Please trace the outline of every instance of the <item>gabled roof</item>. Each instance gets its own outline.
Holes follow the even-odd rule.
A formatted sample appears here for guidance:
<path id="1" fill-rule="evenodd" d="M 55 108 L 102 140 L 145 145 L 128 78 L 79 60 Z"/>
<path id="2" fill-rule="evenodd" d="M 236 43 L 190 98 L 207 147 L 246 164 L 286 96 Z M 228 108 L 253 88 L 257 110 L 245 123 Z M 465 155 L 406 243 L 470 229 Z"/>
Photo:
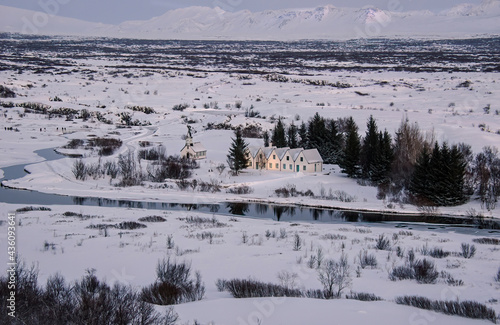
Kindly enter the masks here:
<path id="1" fill-rule="evenodd" d="M 189 147 L 190 148 L 195 152 L 200 152 L 207 151 L 205 147 L 199 142 L 193 143 L 193 146 Z M 181 151 L 185 149 L 187 146 L 186 144 L 181 150 Z"/>
<path id="2" fill-rule="evenodd" d="M 197 142 L 193 144 L 192 148 L 194 152 L 198 152 L 207 151 L 205 147 L 199 142 Z"/>
<path id="3" fill-rule="evenodd" d="M 276 149 L 276 153 L 278 157 L 279 160 L 281 161 L 285 155 L 290 149 L 289 147 L 284 147 L 286 148 L 280 148 Z"/>
<path id="4" fill-rule="evenodd" d="M 261 147 L 251 146 L 249 146 L 248 149 L 248 151 L 251 157 L 254 158 L 256 157 L 258 153 L 261 149 Z"/>
<path id="5" fill-rule="evenodd" d="M 263 150 L 264 156 L 265 154 L 266 159 L 270 159 L 269 158 L 272 153 L 276 148 L 277 147 L 264 147 Z"/>
<path id="6" fill-rule="evenodd" d="M 291 156 L 293 161 L 296 161 L 301 152 L 305 150 L 302 148 L 297 148 L 295 149 L 290 149 L 289 152 L 290 156 Z"/>
<path id="7" fill-rule="evenodd" d="M 323 162 L 323 160 L 317 149 L 309 149 L 303 151 L 304 156 L 308 163 L 314 163 Z"/>

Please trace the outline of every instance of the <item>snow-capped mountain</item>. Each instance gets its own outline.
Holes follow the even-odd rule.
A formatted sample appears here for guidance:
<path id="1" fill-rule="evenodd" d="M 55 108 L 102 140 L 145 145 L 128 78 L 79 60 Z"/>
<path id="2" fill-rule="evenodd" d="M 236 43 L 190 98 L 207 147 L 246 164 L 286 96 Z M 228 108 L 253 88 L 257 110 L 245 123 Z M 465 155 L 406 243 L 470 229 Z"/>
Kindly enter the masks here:
<path id="1" fill-rule="evenodd" d="M 76 19 L 57 16 L 50 13 L 33 11 L 21 9 L 0 5 L 0 31 L 5 32 L 29 34 L 50 35 L 91 35 L 97 30 L 105 28 L 111 28 L 111 25 L 99 24 Z"/>
<path id="2" fill-rule="evenodd" d="M 500 35 L 500 0 L 484 0 L 480 5 L 462 4 L 437 14 L 429 11 L 416 11 L 402 12 L 388 11 L 373 7 L 355 8 L 340 8 L 330 5 L 315 8 L 270 10 L 255 12 L 245 11 L 229 12 L 217 7 L 213 8 L 197 6 L 171 10 L 160 16 L 144 21 L 128 21 L 115 26 L 90 23 L 72 19 L 50 16 L 46 25 L 37 27 L 37 32 L 43 34 L 75 34 L 79 35 L 159 39 L 235 39 L 282 40 L 307 39 L 340 39 L 386 37 L 471 37 L 479 35 Z M 35 17 L 36 13 L 2 6 L 0 16 L 0 31 L 15 32 L 30 32 L 22 23 L 22 17 Z"/>

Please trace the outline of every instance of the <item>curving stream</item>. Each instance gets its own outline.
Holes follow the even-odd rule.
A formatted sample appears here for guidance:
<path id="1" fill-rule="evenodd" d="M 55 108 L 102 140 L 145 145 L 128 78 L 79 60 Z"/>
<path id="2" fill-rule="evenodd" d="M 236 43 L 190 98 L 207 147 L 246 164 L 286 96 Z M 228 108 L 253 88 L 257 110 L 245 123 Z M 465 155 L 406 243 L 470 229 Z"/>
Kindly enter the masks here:
<path id="1" fill-rule="evenodd" d="M 235 215 L 289 222 L 300 221 L 334 223 L 368 223 L 384 227 L 398 227 L 453 231 L 471 234 L 500 234 L 498 231 L 482 229 L 468 220 L 462 218 L 442 216 L 425 217 L 420 215 L 410 215 L 393 213 L 337 210 L 333 209 L 292 206 L 272 204 L 254 203 L 230 202 L 211 204 L 184 204 L 160 202 L 150 202 L 127 200 L 119 200 L 102 198 L 67 196 L 5 187 L 2 182 L 0 189 L 0 202 L 12 204 L 45 205 L 74 205 L 133 208 L 156 210 L 172 210 L 195 211 L 223 215 Z M 3 168 L 4 176 L 0 181 L 20 178 L 26 175 L 25 164 Z M 36 151 L 34 152 L 48 161 L 59 159 L 65 157 L 55 152 L 53 148 L 49 148 Z M 500 229 L 498 223 L 491 223 L 489 228 Z"/>

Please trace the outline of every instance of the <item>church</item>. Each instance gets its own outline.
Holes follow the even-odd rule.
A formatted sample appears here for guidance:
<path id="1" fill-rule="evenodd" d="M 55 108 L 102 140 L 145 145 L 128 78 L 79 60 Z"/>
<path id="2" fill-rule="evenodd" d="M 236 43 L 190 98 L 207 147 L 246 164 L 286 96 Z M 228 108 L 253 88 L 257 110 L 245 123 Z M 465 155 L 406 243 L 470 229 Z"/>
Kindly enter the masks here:
<path id="1" fill-rule="evenodd" d="M 192 131 L 191 133 L 191 129 L 188 125 L 188 132 L 186 136 L 186 141 L 185 145 L 181 150 L 181 157 L 185 158 L 198 160 L 202 159 L 206 159 L 207 155 L 207 151 L 203 145 L 199 142 L 193 142 Z"/>

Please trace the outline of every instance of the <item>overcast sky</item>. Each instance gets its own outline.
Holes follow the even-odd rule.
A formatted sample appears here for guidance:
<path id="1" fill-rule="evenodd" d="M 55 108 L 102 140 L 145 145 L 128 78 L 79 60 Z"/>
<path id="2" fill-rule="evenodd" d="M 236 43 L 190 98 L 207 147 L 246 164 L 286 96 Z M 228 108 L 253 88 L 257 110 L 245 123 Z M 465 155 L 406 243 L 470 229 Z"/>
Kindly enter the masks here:
<path id="1" fill-rule="evenodd" d="M 339 7 L 360 7 L 372 5 L 381 9 L 403 11 L 428 9 L 435 12 L 452 7 L 458 4 L 466 2 L 479 4 L 482 0 L 328 0 L 324 1 L 320 0 L 212 0 L 205 1 L 201 0 L 73 0 L 1 0 L 0 4 L 19 8 L 49 12 L 55 12 L 60 16 L 76 18 L 89 21 L 116 24 L 128 20 L 145 20 L 162 14 L 168 10 L 196 5 L 212 7 L 218 6 L 229 11 L 235 11 L 246 9 L 253 11 L 259 11 L 269 9 L 292 8 L 307 8 L 329 4 Z"/>

